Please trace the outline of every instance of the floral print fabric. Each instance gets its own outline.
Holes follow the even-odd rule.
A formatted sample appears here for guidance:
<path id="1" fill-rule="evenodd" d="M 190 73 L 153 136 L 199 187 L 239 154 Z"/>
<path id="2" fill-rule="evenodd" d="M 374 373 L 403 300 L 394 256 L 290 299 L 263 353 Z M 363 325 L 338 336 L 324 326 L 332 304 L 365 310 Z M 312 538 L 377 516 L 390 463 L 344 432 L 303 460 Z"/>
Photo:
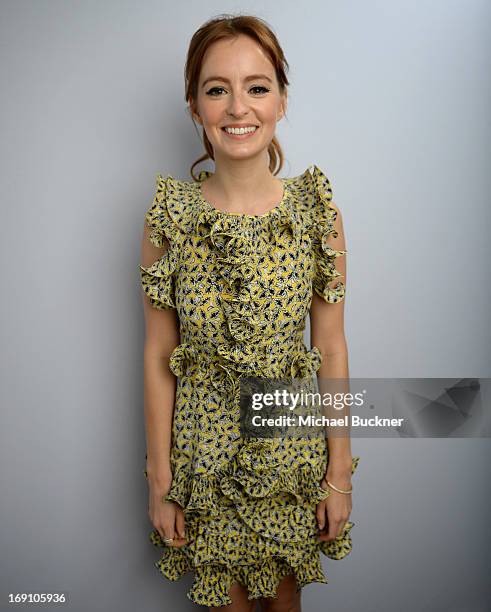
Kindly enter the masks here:
<path id="1" fill-rule="evenodd" d="M 275 597 L 278 584 L 285 575 L 295 573 L 299 589 L 310 582 L 328 583 L 320 561 L 320 552 L 332 559 L 343 559 L 351 550 L 351 520 L 336 541 L 319 542 L 315 506 L 331 493 L 319 486 L 328 465 L 328 448 L 324 437 L 245 438 L 240 435 L 240 378 L 250 376 L 284 380 L 315 376 L 323 359 L 318 347 L 307 350 L 302 337 L 314 290 L 325 302 L 336 303 L 345 297 L 345 289 L 334 261 L 346 253 L 328 246 L 329 237 L 338 235 L 333 227 L 337 212 L 330 204 L 333 195 L 328 178 L 315 164 L 298 177 L 282 179 L 285 192 L 280 204 L 262 216 L 218 211 L 202 197 L 201 184 L 211 173 L 203 170 L 195 183 L 157 175 L 156 196 L 146 215 L 152 243 L 158 247 L 169 246 L 164 255 L 149 267 L 140 266 L 142 287 L 156 309 L 176 309 L 180 327 L 180 343 L 171 354 L 169 365 L 177 380 L 173 422 L 171 464 L 174 479 L 166 499 L 178 503 L 184 510 L 188 543 L 181 548 L 167 547 L 155 529 L 149 535 L 151 542 L 162 551 L 161 558 L 154 564 L 167 579 L 174 580 L 193 570 L 195 579 L 187 597 L 197 604 L 217 607 L 231 603 L 229 588 L 237 580 L 248 588 L 250 598 Z M 360 458 L 354 456 L 352 466 L 353 474 Z"/>

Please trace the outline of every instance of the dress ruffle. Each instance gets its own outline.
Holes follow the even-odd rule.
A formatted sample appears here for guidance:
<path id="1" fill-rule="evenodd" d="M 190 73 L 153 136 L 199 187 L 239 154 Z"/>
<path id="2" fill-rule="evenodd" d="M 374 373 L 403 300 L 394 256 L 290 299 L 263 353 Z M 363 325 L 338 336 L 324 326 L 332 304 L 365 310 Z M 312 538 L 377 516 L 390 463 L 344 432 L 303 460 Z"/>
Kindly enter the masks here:
<path id="1" fill-rule="evenodd" d="M 145 217 L 147 225 L 151 228 L 149 239 L 154 246 L 161 248 L 168 247 L 164 254 L 150 266 L 146 267 L 140 265 L 140 275 L 141 285 L 145 293 L 149 296 L 152 306 L 161 310 L 176 308 L 175 297 L 175 274 L 178 264 L 180 246 L 182 239 L 182 234 L 170 215 L 168 208 L 167 189 L 169 178 L 165 179 L 158 173 L 156 181 L 156 191 L 153 202 Z"/>
<path id="2" fill-rule="evenodd" d="M 252 374 L 257 368 L 258 361 L 264 359 L 264 354 L 257 351 L 258 342 L 265 330 L 262 314 L 254 305 L 251 290 L 251 282 L 256 273 L 258 264 L 250 237 L 247 230 L 237 217 L 222 217 L 213 219 L 207 238 L 217 255 L 218 271 L 225 285 L 225 291 L 221 293 L 221 303 L 231 341 L 228 345 L 223 344 L 219 349 L 219 354 L 228 361 L 238 371 Z"/>
<path id="3" fill-rule="evenodd" d="M 318 371 L 322 363 L 322 354 L 318 347 L 314 346 L 308 351 L 304 345 L 303 348 L 297 352 L 292 361 L 290 368 L 290 375 L 291 379 L 302 379 L 309 378 Z"/>
<path id="4" fill-rule="evenodd" d="M 155 200 L 146 217 L 153 245 L 163 247 L 168 241 L 171 247 L 151 267 L 141 267 L 142 286 L 156 308 L 177 308 L 176 277 L 180 266 L 183 241 L 192 248 L 207 243 L 220 289 L 216 296 L 225 325 L 201 347 L 187 331 L 170 356 L 169 367 L 175 376 L 188 379 L 182 384 L 196 384 L 200 391 L 210 385 L 217 390 L 231 395 L 224 401 L 235 401 L 244 376 L 275 378 L 281 369 L 282 378 L 299 379 L 309 378 L 317 372 L 322 362 L 322 354 L 316 346 L 309 350 L 284 332 L 285 351 L 271 362 L 268 348 L 269 336 L 279 333 L 277 328 L 271 332 L 271 308 L 266 287 L 258 279 L 259 262 L 255 228 L 269 228 L 270 242 L 287 246 L 298 241 L 297 255 L 301 260 L 305 256 L 305 286 L 314 290 L 327 302 L 334 303 L 344 298 L 345 290 L 342 282 L 332 289 L 329 284 L 342 275 L 335 268 L 335 259 L 348 251 L 336 251 L 326 243 L 330 236 L 338 236 L 333 226 L 338 212 L 330 205 L 332 196 L 329 181 L 315 164 L 299 177 L 284 180 L 285 191 L 281 204 L 262 217 L 225 214 L 204 201 L 198 184 L 211 174 L 203 170 L 196 184 L 158 175 Z M 332 542 L 319 542 L 315 506 L 331 494 L 320 485 L 326 470 L 325 444 L 303 440 L 306 449 L 289 454 L 279 448 L 282 438 L 230 438 L 226 462 L 203 468 L 177 453 L 172 461 L 173 481 L 165 500 L 177 503 L 183 509 L 188 543 L 180 548 L 166 546 L 156 529 L 149 534 L 151 542 L 162 550 L 162 558 L 154 564 L 167 579 L 176 580 L 191 570 L 196 574 L 188 598 L 195 603 L 208 606 L 223 606 L 231 603 L 229 592 L 232 583 L 237 580 L 249 590 L 249 599 L 276 596 L 278 584 L 285 575 L 295 573 L 299 589 L 312 582 L 326 583 L 319 552 L 332 559 L 343 559 L 352 549 L 350 532 L 355 523 L 348 521 L 341 535 Z M 354 474 L 360 458 L 354 456 L 351 467 Z M 255 300 L 258 290 L 265 297 Z"/>
<path id="5" fill-rule="evenodd" d="M 335 303 L 341 301 L 345 296 L 345 286 L 340 280 L 333 288 L 329 285 L 337 278 L 342 277 L 341 273 L 335 268 L 335 258 L 346 254 L 348 250 L 336 250 L 328 245 L 329 236 L 337 237 L 338 233 L 334 226 L 337 216 L 337 210 L 331 206 L 332 196 L 332 191 L 330 183 L 327 177 L 317 166 L 313 164 L 311 178 L 315 196 L 310 228 L 315 265 L 315 270 L 313 280 L 313 288 L 320 297 L 329 303 Z"/>
<path id="6" fill-rule="evenodd" d="M 194 580 L 187 597 L 196 604 L 217 607 L 233 603 L 229 593 L 232 583 L 237 581 L 246 587 L 249 600 L 267 597 L 276 598 L 278 586 L 283 578 L 295 572 L 298 590 L 311 582 L 327 583 L 328 581 L 323 571 L 319 556 L 310 546 L 296 547 L 297 555 L 287 559 L 282 555 L 281 546 L 275 547 L 270 544 L 261 544 L 253 535 L 240 538 L 235 536 L 232 543 L 229 536 L 214 535 L 201 539 L 196 554 L 203 560 L 202 564 L 194 566 L 188 555 L 183 549 L 173 549 L 169 555 L 164 555 L 155 565 L 162 575 L 171 580 L 176 581 L 190 571 L 194 571 Z M 256 558 L 255 562 L 242 565 L 243 557 L 240 550 L 248 550 L 248 555 Z M 229 553 L 221 556 L 219 551 L 236 550 L 238 554 L 231 565 Z M 223 558 L 223 562 L 211 561 L 219 558 Z"/>
<path id="7" fill-rule="evenodd" d="M 174 242 L 156 262 L 147 268 L 140 265 L 141 284 L 143 289 L 150 299 L 152 305 L 158 309 L 167 309 L 176 307 L 175 300 L 175 280 L 174 273 L 177 267 L 178 256 Z"/>
<path id="8" fill-rule="evenodd" d="M 223 563 L 208 563 L 194 567 L 181 549 L 175 549 L 174 554 L 162 558 L 154 564 L 162 575 L 173 581 L 179 580 L 184 574 L 193 571 L 195 575 L 192 586 L 186 597 L 198 605 L 219 607 L 233 603 L 229 593 L 232 583 L 237 581 L 246 587 L 249 600 L 266 597 L 271 598 L 277 597 L 278 586 L 285 576 L 295 572 L 298 590 L 311 582 L 327 583 L 328 581 L 323 571 L 319 556 L 306 550 L 302 559 L 297 566 L 280 556 L 270 555 L 271 545 L 263 546 L 263 553 L 259 554 L 257 562 L 246 565 L 239 565 L 241 559 L 237 559 L 237 564 L 229 566 Z M 213 536 L 212 551 L 220 547 L 224 550 L 230 549 L 230 539 Z M 251 551 L 251 537 L 233 541 L 236 549 Z M 206 549 L 206 542 L 201 545 Z"/>
<path id="9" fill-rule="evenodd" d="M 220 301 L 230 339 L 228 343 L 222 343 L 217 349 L 218 354 L 228 363 L 227 367 L 243 375 L 257 376 L 267 358 L 266 344 L 261 342 L 267 333 L 269 322 L 264 313 L 264 308 L 254 299 L 252 281 L 257 275 L 259 263 L 250 220 L 240 215 L 224 214 L 207 203 L 201 196 L 198 189 L 197 208 L 188 211 L 188 215 L 194 219 L 183 223 L 184 227 L 191 227 L 204 239 L 209 241 L 211 250 L 216 256 L 216 266 L 225 289 L 220 294 Z M 291 194 L 285 184 L 284 196 L 280 206 L 268 213 L 266 222 L 270 227 L 270 236 L 277 238 L 284 232 L 292 239 L 298 239 L 302 230 L 300 218 L 292 206 Z M 199 181 L 204 180 L 210 173 L 205 171 L 199 174 Z"/>
<path id="10" fill-rule="evenodd" d="M 172 177 L 165 178 L 159 173 L 156 179 L 156 190 L 152 205 L 148 210 L 145 217 L 147 223 L 151 229 L 150 239 L 153 244 L 158 247 L 162 247 L 166 246 L 165 237 L 170 243 L 180 241 L 181 237 L 181 233 L 178 226 L 172 216 L 169 204 L 171 200 L 169 196 L 169 185 L 172 185 Z"/>
<path id="11" fill-rule="evenodd" d="M 197 184 L 157 175 L 154 201 L 146 216 L 147 223 L 152 229 L 149 240 L 157 247 L 166 246 L 166 240 L 174 247 L 173 252 L 159 266 L 147 268 L 141 267 L 141 279 L 144 290 L 152 299 L 152 305 L 161 309 L 175 307 L 170 279 L 166 280 L 164 272 L 174 266 L 169 275 L 174 274 L 179 252 L 179 246 L 185 234 L 201 236 L 208 239 L 217 253 L 221 276 L 230 288 L 230 294 L 223 293 L 222 297 L 231 335 L 239 345 L 249 342 L 254 343 L 264 330 L 264 320 L 251 306 L 250 284 L 257 269 L 257 259 L 248 219 L 241 215 L 224 214 L 207 203 L 202 197 L 198 184 L 212 174 L 203 170 L 199 175 Z M 347 250 L 336 250 L 328 245 L 329 236 L 337 237 L 338 233 L 334 228 L 338 210 L 331 206 L 332 190 L 328 177 L 315 165 L 311 165 L 307 171 L 299 177 L 284 180 L 285 195 L 280 205 L 264 216 L 273 240 L 277 241 L 286 235 L 288 239 L 300 240 L 303 235 L 308 235 L 311 239 L 314 262 L 312 289 L 328 303 L 340 302 L 345 296 L 345 284 L 340 281 L 332 288 L 331 283 L 342 276 L 335 268 L 335 258 L 346 254 Z M 312 205 L 306 216 L 302 214 L 295 197 L 295 189 L 310 192 Z"/>
<path id="12" fill-rule="evenodd" d="M 314 467 L 306 461 L 293 470 L 283 469 L 276 453 L 279 443 L 277 439 L 252 439 L 244 442 L 229 464 L 212 475 L 185 474 L 184 470 L 178 471 L 166 500 L 178 503 L 184 510 L 188 543 L 180 548 L 166 547 L 157 530 L 151 531 L 150 540 L 156 547 L 163 549 L 162 557 L 154 564 L 166 578 L 175 581 L 190 571 L 195 571 L 194 583 L 187 596 L 196 604 L 218 606 L 230 604 L 229 588 L 236 579 L 249 590 L 249 599 L 264 597 L 275 597 L 279 583 L 284 576 L 295 573 L 299 589 L 312 582 L 328 583 L 321 564 L 319 553 L 336 560 L 343 558 L 352 551 L 351 530 L 355 523 L 348 521 L 341 535 L 329 542 L 317 540 L 317 529 L 308 510 L 332 493 L 319 486 L 326 468 L 323 462 Z M 219 532 L 206 528 L 228 507 L 246 528 Z M 352 474 L 356 470 L 360 457 L 354 457 L 352 461 Z M 243 557 L 243 550 L 248 550 L 247 559 Z"/>
<path id="13" fill-rule="evenodd" d="M 215 354 L 206 354 L 206 347 L 201 351 L 194 345 L 190 343 L 180 343 L 173 350 L 169 358 L 169 368 L 176 377 L 182 377 L 191 373 L 199 380 L 208 379 L 216 386 L 223 384 L 224 377 L 228 377 L 230 381 L 238 383 L 242 376 L 252 372 L 252 376 L 263 377 L 271 377 L 271 374 L 259 359 L 253 347 L 245 345 L 239 354 L 237 346 L 233 347 L 226 343 L 221 343 L 217 345 Z M 319 348 L 315 346 L 308 350 L 303 343 L 292 354 L 287 362 L 285 381 L 309 378 L 318 372 L 322 361 L 322 355 Z"/>

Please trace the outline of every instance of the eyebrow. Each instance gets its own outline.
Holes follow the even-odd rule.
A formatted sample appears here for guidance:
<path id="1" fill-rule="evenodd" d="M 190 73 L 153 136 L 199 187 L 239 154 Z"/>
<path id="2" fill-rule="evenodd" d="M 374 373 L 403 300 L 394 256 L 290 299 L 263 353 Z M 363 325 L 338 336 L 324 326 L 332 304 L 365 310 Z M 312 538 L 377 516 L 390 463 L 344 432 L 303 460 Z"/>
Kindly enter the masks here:
<path id="1" fill-rule="evenodd" d="M 264 79 L 272 83 L 272 79 L 268 76 L 264 74 L 252 74 L 254 75 L 250 75 L 244 80 L 248 81 L 262 79 Z M 204 80 L 204 81 L 202 85 L 203 88 L 208 82 L 213 81 L 219 81 L 228 83 L 229 82 L 226 78 L 219 76 L 211 76 Z"/>

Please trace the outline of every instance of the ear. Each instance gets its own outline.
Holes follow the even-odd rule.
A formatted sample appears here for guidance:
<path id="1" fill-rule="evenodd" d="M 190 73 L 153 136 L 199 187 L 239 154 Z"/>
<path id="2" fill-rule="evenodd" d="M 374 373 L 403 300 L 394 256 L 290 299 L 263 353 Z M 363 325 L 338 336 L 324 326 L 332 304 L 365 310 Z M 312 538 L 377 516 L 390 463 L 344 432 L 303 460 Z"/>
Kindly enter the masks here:
<path id="1" fill-rule="evenodd" d="M 189 110 L 194 120 L 201 125 L 202 125 L 202 121 L 198 113 L 197 112 L 194 102 L 190 98 L 189 105 Z"/>
<path id="2" fill-rule="evenodd" d="M 285 116 L 287 108 L 288 103 L 287 96 L 286 91 L 283 97 L 280 108 L 280 110 L 278 113 L 277 119 L 279 120 Z"/>

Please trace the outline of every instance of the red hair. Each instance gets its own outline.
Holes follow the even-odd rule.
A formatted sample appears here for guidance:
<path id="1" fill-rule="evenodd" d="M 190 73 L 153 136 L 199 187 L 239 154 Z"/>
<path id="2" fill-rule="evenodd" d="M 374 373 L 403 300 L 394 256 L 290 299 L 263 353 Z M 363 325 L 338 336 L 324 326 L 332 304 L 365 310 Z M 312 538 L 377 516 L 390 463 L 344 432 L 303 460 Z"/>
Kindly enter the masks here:
<path id="1" fill-rule="evenodd" d="M 281 47 L 275 34 L 267 23 L 259 17 L 248 15 L 238 15 L 222 14 L 207 21 L 195 32 L 190 42 L 185 67 L 185 98 L 188 104 L 194 104 L 197 98 L 199 78 L 205 53 L 212 44 L 220 40 L 237 38 L 240 34 L 248 36 L 261 46 L 266 55 L 273 65 L 281 94 L 285 92 L 289 82 L 286 75 L 289 67 Z M 270 171 L 276 175 L 283 166 L 284 157 L 280 144 L 274 136 L 268 148 Z M 193 170 L 199 163 L 208 159 L 214 159 L 213 148 L 203 129 L 203 142 L 206 152 L 191 165 L 190 172 L 191 176 L 196 180 Z"/>

